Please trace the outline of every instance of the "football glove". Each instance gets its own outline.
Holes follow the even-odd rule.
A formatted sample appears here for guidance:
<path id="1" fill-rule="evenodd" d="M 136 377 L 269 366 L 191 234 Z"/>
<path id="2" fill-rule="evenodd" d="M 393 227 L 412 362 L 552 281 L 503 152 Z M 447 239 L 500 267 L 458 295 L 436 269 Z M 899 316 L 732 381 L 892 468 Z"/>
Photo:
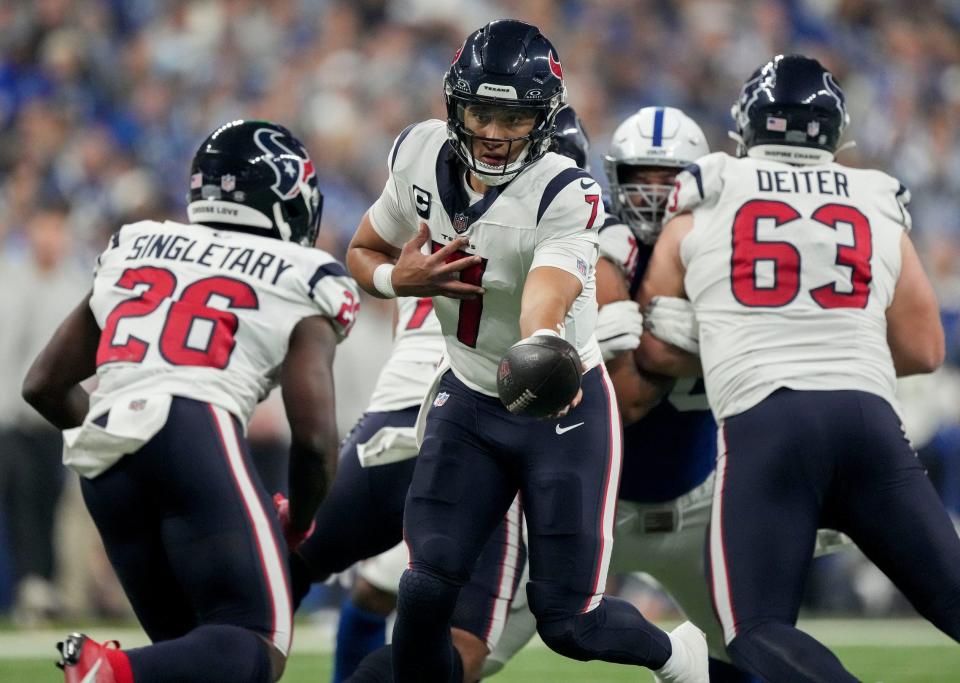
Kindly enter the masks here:
<path id="1" fill-rule="evenodd" d="M 653 298 L 644 312 L 644 328 L 649 331 L 659 339 L 695 355 L 699 355 L 699 329 L 692 303 L 688 300 L 675 297 L 658 296 Z"/>
<path id="2" fill-rule="evenodd" d="M 278 518 L 280 522 L 282 532 L 286 541 L 289 550 L 294 551 L 315 531 L 316 525 L 315 520 L 311 522 L 310 527 L 304 531 L 294 529 L 291 524 L 288 499 L 278 492 L 273 496 L 273 500 Z"/>
<path id="3" fill-rule="evenodd" d="M 608 303 L 599 309 L 595 330 L 604 361 L 608 361 L 620 353 L 631 351 L 638 347 L 640 343 L 640 337 L 644 328 L 643 317 L 637 303 L 631 300 L 621 300 Z"/>

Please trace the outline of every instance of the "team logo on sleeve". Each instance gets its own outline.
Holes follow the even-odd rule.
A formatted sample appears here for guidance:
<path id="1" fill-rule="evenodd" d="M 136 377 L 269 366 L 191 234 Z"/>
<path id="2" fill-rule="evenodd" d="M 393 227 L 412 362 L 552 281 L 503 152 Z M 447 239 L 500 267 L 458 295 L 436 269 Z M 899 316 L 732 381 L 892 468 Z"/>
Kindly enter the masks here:
<path id="1" fill-rule="evenodd" d="M 254 133 L 254 140 L 258 147 L 265 152 L 264 160 L 271 167 L 275 174 L 275 181 L 271 188 L 281 199 L 286 200 L 296 197 L 302 190 L 308 186 L 306 181 L 315 175 L 315 170 L 311 161 L 302 158 L 298 153 L 281 143 L 278 139 L 283 136 L 283 132 L 267 128 L 261 128 Z"/>

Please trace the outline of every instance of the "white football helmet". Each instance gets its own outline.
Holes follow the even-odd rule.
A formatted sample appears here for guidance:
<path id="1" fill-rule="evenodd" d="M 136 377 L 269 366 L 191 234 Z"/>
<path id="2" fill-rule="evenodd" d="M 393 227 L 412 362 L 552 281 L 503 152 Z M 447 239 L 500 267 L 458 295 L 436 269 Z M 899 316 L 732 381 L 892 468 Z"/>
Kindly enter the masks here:
<path id="1" fill-rule="evenodd" d="M 710 151 L 701 128 L 680 110 L 672 107 L 644 107 L 621 123 L 615 131 L 610 148 L 603 161 L 610 187 L 613 212 L 634 231 L 638 238 L 645 244 L 653 244 L 660 233 L 664 209 L 674 184 L 639 184 L 622 182 L 625 172 L 632 167 L 651 167 L 672 168 L 678 171 Z"/>

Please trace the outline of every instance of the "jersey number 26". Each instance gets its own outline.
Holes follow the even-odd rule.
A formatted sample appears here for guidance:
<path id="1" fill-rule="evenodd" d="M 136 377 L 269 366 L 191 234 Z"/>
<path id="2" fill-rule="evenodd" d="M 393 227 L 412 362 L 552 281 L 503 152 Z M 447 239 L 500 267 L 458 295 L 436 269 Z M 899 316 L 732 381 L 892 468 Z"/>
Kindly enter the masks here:
<path id="1" fill-rule="evenodd" d="M 187 286 L 170 307 L 159 338 L 160 351 L 165 360 L 174 365 L 225 368 L 235 345 L 235 337 L 239 320 L 233 312 L 208 306 L 213 295 L 228 300 L 228 309 L 254 309 L 260 307 L 256 291 L 246 283 L 226 277 L 217 276 L 199 280 Z M 98 366 L 112 362 L 142 363 L 150 343 L 131 334 L 124 343 L 114 343 L 118 325 L 122 319 L 142 317 L 152 314 L 176 289 L 177 282 L 174 273 L 162 268 L 145 266 L 138 268 L 125 270 L 115 286 L 133 291 L 140 284 L 146 286 L 138 296 L 124 301 L 115 307 L 108 316 L 101 335 L 96 358 Z M 209 331 L 202 348 L 198 343 L 192 327 L 198 322 L 205 322 Z"/>

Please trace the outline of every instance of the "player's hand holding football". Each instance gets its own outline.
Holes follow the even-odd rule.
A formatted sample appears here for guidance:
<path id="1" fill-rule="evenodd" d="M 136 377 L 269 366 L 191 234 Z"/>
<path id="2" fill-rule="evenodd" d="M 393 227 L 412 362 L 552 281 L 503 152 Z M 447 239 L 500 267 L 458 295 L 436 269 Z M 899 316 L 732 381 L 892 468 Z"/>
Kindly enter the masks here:
<path id="1" fill-rule="evenodd" d="M 456 259 L 457 251 L 469 244 L 469 238 L 463 237 L 453 240 L 435 253 L 429 254 L 422 253 L 422 248 L 431 239 L 427 224 L 421 223 L 417 235 L 404 245 L 392 273 L 392 284 L 397 296 L 414 296 L 418 297 L 443 296 L 458 299 L 472 299 L 485 293 L 482 287 L 462 281 L 460 275 L 462 271 L 481 262 L 481 257 L 476 255 L 466 255 Z"/>
<path id="2" fill-rule="evenodd" d="M 280 522 L 282 532 L 286 541 L 289 550 L 294 551 L 313 533 L 316 527 L 315 521 L 312 521 L 310 527 L 306 530 L 298 530 L 293 528 L 290 517 L 289 504 L 289 500 L 280 493 L 276 493 L 273 498 L 274 505 Z"/>
<path id="3" fill-rule="evenodd" d="M 577 406 L 582 399 L 581 379 L 583 368 L 579 355 L 574 347 L 552 330 L 540 329 L 513 345 L 501 360 L 497 376 L 499 398 L 505 407 L 513 414 L 545 419 L 551 419 L 564 416 Z"/>

